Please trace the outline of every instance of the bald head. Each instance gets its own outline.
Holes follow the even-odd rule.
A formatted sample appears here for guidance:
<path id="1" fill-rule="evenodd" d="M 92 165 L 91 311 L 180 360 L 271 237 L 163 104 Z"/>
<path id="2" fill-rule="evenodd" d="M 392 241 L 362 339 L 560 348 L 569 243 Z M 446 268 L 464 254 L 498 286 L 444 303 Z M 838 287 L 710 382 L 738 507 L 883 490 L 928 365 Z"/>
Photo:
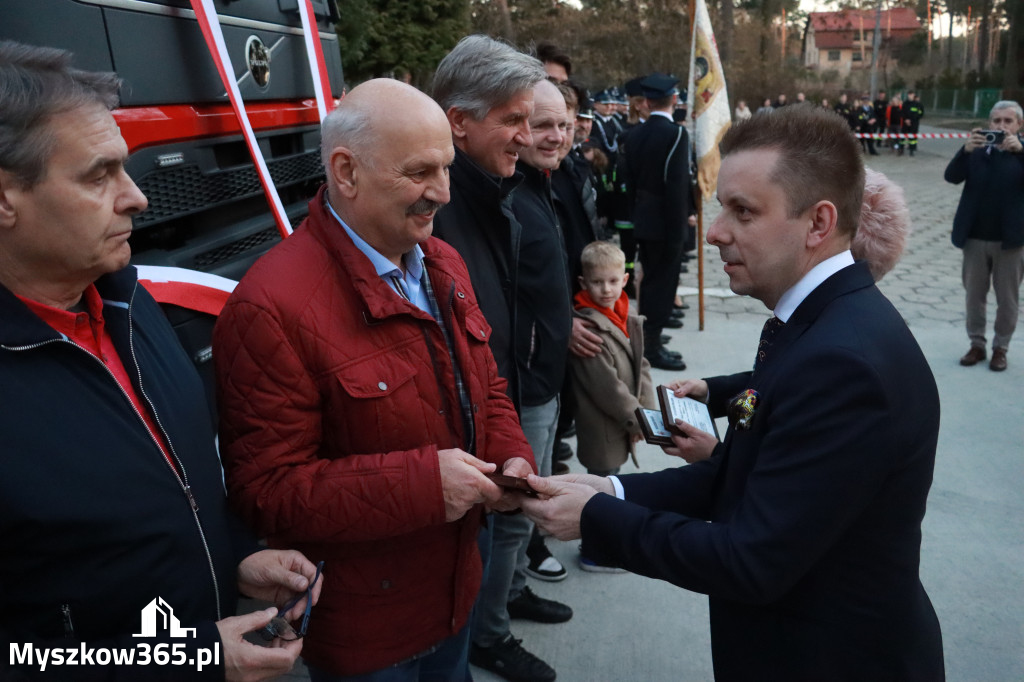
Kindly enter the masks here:
<path id="1" fill-rule="evenodd" d="M 438 124 L 447 129 L 448 123 L 444 113 L 432 99 L 412 86 L 393 79 L 381 78 L 364 82 L 352 90 L 327 117 L 322 124 L 322 160 L 325 167 L 329 167 L 332 154 L 337 147 L 344 147 L 365 158 L 369 164 L 373 162 L 373 148 L 382 138 Z"/>
<path id="2" fill-rule="evenodd" d="M 567 122 L 566 117 L 566 102 L 564 96 L 552 82 L 545 80 L 537 83 L 534 88 L 534 108 L 529 120 L 532 143 L 520 153 L 520 158 L 527 164 L 540 170 L 552 170 L 558 167 L 560 149 L 564 140 Z"/>
<path id="3" fill-rule="evenodd" d="M 324 122 L 322 138 L 329 200 L 338 215 L 347 225 L 381 254 L 402 268 L 402 255 L 430 236 L 435 212 L 449 201 L 448 168 L 454 157 L 451 131 L 446 115 L 433 100 L 409 85 L 390 79 L 370 80 L 352 90 Z"/>

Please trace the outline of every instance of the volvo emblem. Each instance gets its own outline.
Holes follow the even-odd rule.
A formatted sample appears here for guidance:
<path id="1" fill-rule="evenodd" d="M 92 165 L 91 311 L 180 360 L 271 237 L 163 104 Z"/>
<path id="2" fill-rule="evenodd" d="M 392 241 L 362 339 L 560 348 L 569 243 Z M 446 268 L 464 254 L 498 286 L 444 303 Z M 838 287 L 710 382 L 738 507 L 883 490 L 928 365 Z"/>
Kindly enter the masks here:
<path id="1" fill-rule="evenodd" d="M 259 87 L 264 88 L 268 85 L 270 76 L 270 63 L 271 59 L 270 52 L 260 38 L 254 35 L 248 38 L 246 45 L 246 62 L 254 81 Z"/>

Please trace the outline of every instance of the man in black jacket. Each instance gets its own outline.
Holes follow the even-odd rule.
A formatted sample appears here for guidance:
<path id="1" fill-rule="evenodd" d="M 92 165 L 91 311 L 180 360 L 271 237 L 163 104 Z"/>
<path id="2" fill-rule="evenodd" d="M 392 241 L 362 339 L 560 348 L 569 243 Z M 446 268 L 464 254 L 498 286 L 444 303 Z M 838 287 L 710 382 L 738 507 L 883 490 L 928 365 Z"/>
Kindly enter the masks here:
<path id="1" fill-rule="evenodd" d="M 708 232 L 707 242 L 718 247 L 733 292 L 761 300 L 774 314 L 765 324 L 752 372 L 672 383 L 676 393 L 707 402 L 712 416 L 729 418 L 730 426 L 722 443 L 679 420 L 689 438 L 676 438 L 670 451 L 695 463 L 656 472 L 614 477 L 575 475 L 530 480 L 541 497 L 523 500 L 524 511 L 560 540 L 582 537 L 590 557 L 709 596 L 712 655 L 716 680 L 735 682 L 775 679 L 791 682 L 890 680 L 939 682 L 945 678 L 940 625 L 919 576 L 922 522 L 933 474 L 939 428 L 939 394 L 927 361 L 898 311 L 875 286 L 866 262 L 855 262 L 849 247 L 858 226 L 865 174 L 856 142 L 838 117 L 817 107 L 796 106 L 756 116 L 727 132 L 719 145 L 723 155 L 717 191 L 723 209 Z"/>
<path id="2" fill-rule="evenodd" d="M 439 64 L 433 82 L 433 96 L 450 120 L 456 157 L 450 172 L 450 204 L 435 217 L 433 235 L 451 244 L 465 260 L 483 314 L 492 328 L 490 343 L 500 375 L 509 381 L 509 392 L 521 415 L 534 396 L 534 388 L 522 374 L 528 364 L 529 347 L 524 357 L 520 336 L 530 323 L 521 319 L 520 285 L 521 253 L 524 230 L 512 207 L 512 193 L 525 180 L 516 165 L 522 153 L 533 143 L 529 121 L 534 109 L 534 86 L 546 77 L 541 63 L 507 45 L 481 35 L 465 37 Z M 490 516 L 490 533 L 481 534 L 481 552 L 490 562 L 478 600 L 471 631 L 470 662 L 514 680 L 554 680 L 555 672 L 543 661 L 524 649 L 510 631 L 510 613 L 534 620 L 566 620 L 573 614 L 567 606 L 538 597 L 526 586 L 516 596 L 510 593 L 514 570 L 530 536 L 532 524 L 514 516 Z"/>
<path id="3" fill-rule="evenodd" d="M 969 350 L 960 360 L 960 365 L 971 366 L 986 359 L 986 302 L 990 284 L 995 291 L 997 306 L 992 347 L 993 353 L 989 366 L 992 371 L 1004 371 L 1007 366 L 1007 350 L 1018 319 L 1020 286 L 1024 275 L 1024 151 L 1020 135 L 1022 124 L 1022 107 L 1016 102 L 1007 100 L 995 103 L 989 117 L 990 141 L 981 129 L 975 129 L 963 147 L 950 162 L 945 172 L 946 181 L 956 184 L 967 181 L 954 219 L 952 243 L 963 250 L 963 282 L 966 292 L 966 326 L 971 345 Z"/>
<path id="4" fill-rule="evenodd" d="M 534 87 L 534 111 L 530 119 L 532 144 L 522 152 L 517 169 L 524 177 L 524 182 L 513 195 L 513 211 L 522 227 L 518 298 L 519 321 L 517 351 L 523 387 L 523 404 L 520 415 L 524 432 L 533 450 L 538 469 L 544 475 L 550 475 L 560 410 L 559 398 L 566 374 L 572 318 L 572 311 L 566 238 L 558 218 L 552 191 L 552 171 L 557 169 L 568 132 L 568 113 L 563 93 L 549 81 L 542 81 Z M 550 556 L 549 568 L 564 578 L 566 572 L 548 552 L 535 532 L 528 547 L 523 549 L 508 592 L 511 604 L 523 593 L 525 584 L 524 556 L 529 558 L 531 574 L 542 579 L 552 577 L 539 571 Z M 523 517 L 502 519 L 503 523 L 532 525 Z M 561 615 L 567 617 L 572 614 L 566 607 Z"/>
<path id="5" fill-rule="evenodd" d="M 683 257 L 686 226 L 692 207 L 687 204 L 690 192 L 689 145 L 687 131 L 672 121 L 672 111 L 678 94 L 675 77 L 656 74 L 646 78 L 642 84 L 651 112 L 650 119 L 630 132 L 625 158 L 627 197 L 632 208 L 632 220 L 639 245 L 639 255 L 643 270 L 639 294 L 640 314 L 646 317 L 644 324 L 645 355 L 653 367 L 677 371 L 687 367 L 682 359 L 669 353 L 660 342 L 664 327 L 681 327 L 682 323 L 672 318 L 671 313 Z"/>
<path id="6" fill-rule="evenodd" d="M 235 617 L 238 591 L 281 604 L 308 587 L 316 568 L 298 552 L 260 549 L 227 513 L 220 465 L 201 381 L 155 301 L 139 286 L 129 261 L 132 216 L 144 210 L 148 202 L 124 170 L 128 149 L 110 112 L 116 105 L 120 82 L 114 74 L 72 70 L 70 54 L 58 50 L 0 42 L 0 320 L 0 432 L 4 475 L 0 477 L 0 543 L 10 549 L 0 567 L 0 642 L 5 652 L 18 650 L 21 658 L 0 662 L 0 677 L 34 677 L 45 654 L 51 670 L 75 651 L 74 679 L 194 679 L 205 661 L 204 679 L 268 679 L 289 671 L 301 648 L 301 640 L 282 641 L 266 648 L 247 643 L 241 636 L 268 625 L 277 608 Z M 130 654 L 135 665 L 109 665 L 111 656 Z M 305 598 L 288 615 L 301 615 Z"/>

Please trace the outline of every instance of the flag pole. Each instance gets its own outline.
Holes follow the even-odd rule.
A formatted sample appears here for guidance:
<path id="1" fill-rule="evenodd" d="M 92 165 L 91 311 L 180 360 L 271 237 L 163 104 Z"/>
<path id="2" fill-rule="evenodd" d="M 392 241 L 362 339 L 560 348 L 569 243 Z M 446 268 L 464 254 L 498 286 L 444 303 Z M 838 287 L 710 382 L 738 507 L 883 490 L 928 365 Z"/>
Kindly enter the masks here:
<path id="1" fill-rule="evenodd" d="M 704 286 L 703 219 L 703 193 L 699 187 L 694 193 L 697 224 L 696 236 L 698 292 L 698 330 L 703 332 L 705 325 Z M 689 0 L 689 15 L 691 34 L 691 49 L 696 36 L 696 0 Z M 692 71 L 688 76 L 688 94 L 692 93 L 695 84 Z M 692 150 L 696 149 L 697 126 L 692 125 Z M 694 112 L 688 112 L 688 116 L 692 119 Z"/>

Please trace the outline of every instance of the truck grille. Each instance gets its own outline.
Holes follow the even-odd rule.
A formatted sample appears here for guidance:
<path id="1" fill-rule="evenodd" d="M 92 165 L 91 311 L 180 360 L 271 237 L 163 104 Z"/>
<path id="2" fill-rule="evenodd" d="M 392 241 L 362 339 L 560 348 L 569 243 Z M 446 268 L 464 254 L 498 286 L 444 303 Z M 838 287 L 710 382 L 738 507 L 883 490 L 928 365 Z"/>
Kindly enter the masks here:
<path id="1" fill-rule="evenodd" d="M 201 212 L 230 202 L 262 194 L 262 189 L 256 169 L 251 166 L 204 174 L 198 166 L 190 165 L 158 170 L 146 174 L 136 182 L 149 201 L 147 210 L 133 218 L 134 229 L 147 227 L 180 217 Z M 315 151 L 267 162 L 274 184 L 279 188 L 302 182 L 321 182 L 324 176 L 319 153 Z"/>
<path id="2" fill-rule="evenodd" d="M 276 227 L 272 227 L 221 247 L 196 255 L 193 268 L 204 271 L 209 271 L 221 263 L 229 261 L 237 257 L 263 245 L 280 240 L 280 233 Z"/>

